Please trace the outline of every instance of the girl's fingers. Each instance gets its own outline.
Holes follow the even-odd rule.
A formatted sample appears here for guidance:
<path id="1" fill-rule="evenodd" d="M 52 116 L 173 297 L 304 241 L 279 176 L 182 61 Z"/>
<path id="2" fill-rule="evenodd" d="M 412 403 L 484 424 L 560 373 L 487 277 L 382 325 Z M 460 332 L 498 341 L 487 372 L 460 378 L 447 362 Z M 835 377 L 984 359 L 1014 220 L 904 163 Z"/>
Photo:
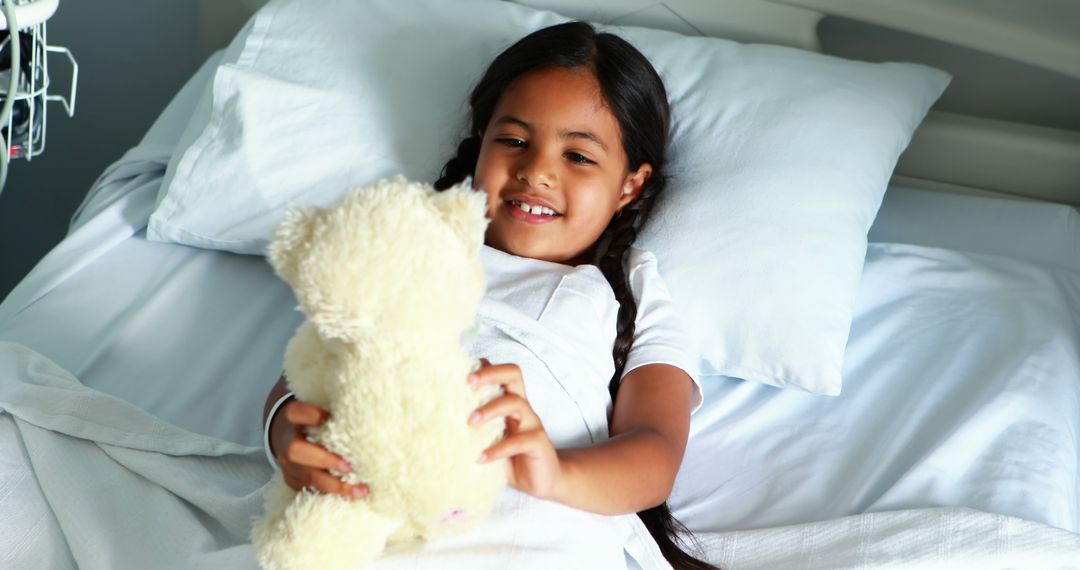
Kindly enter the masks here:
<path id="1" fill-rule="evenodd" d="M 301 438 L 291 440 L 284 453 L 284 459 L 294 464 L 328 470 L 332 469 L 343 472 L 348 472 L 352 470 L 351 465 L 341 457 L 320 446 Z"/>
<path id="2" fill-rule="evenodd" d="M 293 399 L 285 405 L 284 409 L 286 418 L 292 423 L 296 425 L 313 426 L 318 426 L 325 422 L 329 417 L 329 412 L 323 409 L 308 403 L 299 400 Z"/>
<path id="3" fill-rule="evenodd" d="M 299 491 L 304 488 L 305 484 L 301 479 L 289 473 L 283 469 L 283 478 L 286 484 L 295 491 Z"/>
<path id="4" fill-rule="evenodd" d="M 494 444 L 484 451 L 478 461 L 484 463 L 501 459 L 505 459 L 519 455 L 528 455 L 532 452 L 543 450 L 545 445 L 548 445 L 546 433 L 541 429 L 520 432 L 506 438 Z"/>
<path id="5" fill-rule="evenodd" d="M 283 469 L 283 478 L 289 487 L 298 492 L 306 488 L 312 488 L 323 493 L 339 494 L 347 497 L 361 499 L 367 497 L 370 491 L 368 487 L 362 484 L 350 485 L 335 477 L 327 471 L 298 468 Z"/>
<path id="6" fill-rule="evenodd" d="M 348 484 L 328 471 L 333 470 L 340 472 L 352 472 L 352 466 L 343 458 L 314 443 L 309 442 L 300 435 L 305 427 L 321 426 L 330 416 L 329 412 L 317 406 L 295 399 L 286 404 L 283 409 L 287 420 L 296 428 L 295 435 L 278 458 L 286 485 L 297 491 L 306 488 L 313 488 L 321 493 L 335 494 L 358 499 L 366 498 L 369 493 L 368 487 L 362 484 L 354 485 Z"/>
<path id="7" fill-rule="evenodd" d="M 501 385 L 507 393 L 515 394 L 523 398 L 525 397 L 524 384 L 520 369 L 517 365 L 512 364 L 486 365 L 468 376 L 469 383 L 475 388 L 486 385 Z"/>
<path id="8" fill-rule="evenodd" d="M 352 498 L 363 498 L 367 496 L 368 492 L 368 488 L 364 485 L 351 485 L 339 479 L 328 472 L 323 470 L 311 470 L 309 487 L 310 486 L 323 493 L 332 494 L 337 494 Z"/>
<path id="9" fill-rule="evenodd" d="M 467 421 L 472 425 L 478 425 L 495 418 L 505 417 L 510 422 L 509 426 L 513 432 L 531 430 L 541 425 L 539 419 L 526 399 L 516 394 L 509 393 L 492 400 L 474 411 Z"/>

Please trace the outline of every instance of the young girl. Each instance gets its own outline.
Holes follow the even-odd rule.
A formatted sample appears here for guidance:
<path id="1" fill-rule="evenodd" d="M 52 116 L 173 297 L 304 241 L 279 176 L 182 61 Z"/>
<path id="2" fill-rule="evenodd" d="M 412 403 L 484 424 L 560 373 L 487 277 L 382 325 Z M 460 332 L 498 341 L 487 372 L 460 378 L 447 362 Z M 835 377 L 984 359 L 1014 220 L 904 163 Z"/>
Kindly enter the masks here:
<path id="1" fill-rule="evenodd" d="M 489 223 L 481 256 L 487 275 L 487 288 L 473 351 L 488 358 L 468 380 L 473 386 L 496 384 L 505 392 L 464 420 L 474 425 L 506 419 L 506 438 L 486 450 L 478 461 L 507 461 L 510 485 L 531 496 L 592 513 L 615 515 L 637 512 L 667 560 L 677 568 L 711 568 L 676 547 L 675 531 L 681 528 L 665 506 L 687 443 L 691 411 L 701 402 L 700 390 L 692 379 L 674 311 L 651 254 L 630 247 L 665 184 L 664 165 L 670 112 L 662 81 L 646 58 L 624 40 L 609 34 L 598 34 L 590 25 L 574 21 L 536 31 L 498 55 L 471 94 L 471 135 L 463 141 L 434 186 L 442 190 L 473 175 L 474 187 L 487 193 Z M 305 429 L 327 420 L 327 411 L 293 399 L 269 419 L 270 445 L 288 484 L 295 489 L 307 487 L 362 499 L 369 493 L 364 485 L 349 486 L 327 471 L 352 469 L 345 460 L 303 438 Z M 286 394 L 284 376 L 267 397 L 266 414 Z"/>

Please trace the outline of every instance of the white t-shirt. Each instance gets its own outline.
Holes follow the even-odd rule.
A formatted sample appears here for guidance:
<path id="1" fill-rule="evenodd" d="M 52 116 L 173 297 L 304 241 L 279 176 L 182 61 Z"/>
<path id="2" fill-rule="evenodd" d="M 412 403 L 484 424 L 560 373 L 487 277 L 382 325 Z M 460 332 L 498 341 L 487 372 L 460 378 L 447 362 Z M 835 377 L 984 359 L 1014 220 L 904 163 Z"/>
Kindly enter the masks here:
<path id="1" fill-rule="evenodd" d="M 521 368 L 529 401 L 543 422 L 546 433 L 557 448 L 579 447 L 607 439 L 611 400 L 607 386 L 614 372 L 612 350 L 616 334 L 617 300 L 599 269 L 590 265 L 576 267 L 519 257 L 485 246 L 480 254 L 488 285 L 477 315 L 477 325 L 469 345 L 473 356 L 489 358 L 494 364 L 513 363 Z M 530 496 L 510 487 L 504 490 L 490 515 L 474 531 L 429 544 L 425 549 L 410 554 L 384 557 L 373 565 L 381 570 L 442 568 L 451 560 L 462 566 L 521 568 L 549 568 L 573 564 L 575 568 L 625 568 L 627 554 L 643 568 L 670 568 L 637 515 L 599 515 Z M 657 271 L 655 258 L 647 252 L 634 250 L 629 259 L 631 289 L 639 304 L 634 343 L 624 371 L 649 363 L 665 363 L 680 367 L 697 380 L 691 358 L 683 352 L 682 332 L 668 293 Z M 696 387 L 695 410 L 702 399 Z"/>
<path id="2" fill-rule="evenodd" d="M 484 245 L 480 257 L 486 273 L 487 287 L 480 311 L 480 331 L 472 346 L 475 355 L 489 357 L 493 363 L 511 362 L 521 366 L 526 385 L 526 394 L 556 447 L 595 443 L 607 438 L 607 419 L 612 405 L 607 386 L 614 372 L 612 349 L 617 333 L 618 301 L 602 272 L 593 265 L 571 266 L 512 255 Z M 656 363 L 670 364 L 686 371 L 696 385 L 692 409 L 699 409 L 702 399 L 695 362 L 685 349 L 688 342 L 668 291 L 658 271 L 655 255 L 632 247 L 627 263 L 631 291 L 638 305 L 634 338 L 622 376 L 641 366 Z M 583 419 L 573 420 L 575 406 L 581 413 Z"/>

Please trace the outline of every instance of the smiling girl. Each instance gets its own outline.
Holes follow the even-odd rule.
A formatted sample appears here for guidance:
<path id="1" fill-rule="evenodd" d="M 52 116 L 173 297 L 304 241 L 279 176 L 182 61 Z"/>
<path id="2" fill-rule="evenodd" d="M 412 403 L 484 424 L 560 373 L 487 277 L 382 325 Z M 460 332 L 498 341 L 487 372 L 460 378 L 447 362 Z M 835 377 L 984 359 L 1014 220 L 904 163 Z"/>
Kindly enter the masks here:
<path id="1" fill-rule="evenodd" d="M 637 513 L 666 560 L 677 568 L 712 568 L 679 549 L 678 525 L 666 507 L 687 442 L 691 413 L 702 401 L 684 338 L 654 256 L 631 246 L 665 185 L 664 170 L 670 112 L 662 80 L 645 57 L 624 40 L 576 21 L 539 30 L 518 41 L 495 59 L 470 95 L 471 129 L 435 185 L 441 190 L 472 176 L 474 188 L 487 193 L 489 224 L 481 257 L 488 278 L 480 331 L 471 349 L 485 364 L 467 379 L 474 386 L 499 385 L 505 393 L 461 420 L 474 425 L 505 420 L 505 438 L 485 451 L 478 461 L 506 461 L 511 487 L 534 498 L 561 505 L 569 522 L 571 509 L 602 515 Z M 268 422 L 271 448 L 289 485 L 362 498 L 370 491 L 363 485 L 347 485 L 328 470 L 350 470 L 348 462 L 304 438 L 304 430 L 326 421 L 327 411 L 291 398 Z M 283 377 L 268 395 L 265 410 L 288 398 Z"/>

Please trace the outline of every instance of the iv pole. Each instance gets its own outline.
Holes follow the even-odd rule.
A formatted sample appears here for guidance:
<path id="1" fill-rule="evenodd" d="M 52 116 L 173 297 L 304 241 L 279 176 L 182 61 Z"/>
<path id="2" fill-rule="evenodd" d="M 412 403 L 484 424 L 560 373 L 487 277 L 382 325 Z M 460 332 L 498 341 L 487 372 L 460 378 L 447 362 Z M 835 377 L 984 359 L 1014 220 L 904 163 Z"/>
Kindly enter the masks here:
<path id="1" fill-rule="evenodd" d="M 0 54 L 6 45 L 11 64 L 5 87 L 1 81 L 3 104 L 0 108 L 0 129 L 6 130 L 6 136 L 0 135 L 0 193 L 4 187 L 11 158 L 24 158 L 30 160 L 44 151 L 48 101 L 60 101 L 69 116 L 73 116 L 78 76 L 78 65 L 68 48 L 47 45 L 45 22 L 56 12 L 60 0 L 0 0 L 0 31 L 7 30 L 9 35 L 0 46 Z M 71 90 L 68 97 L 47 94 L 49 83 L 48 53 L 64 53 L 72 65 Z M 31 53 L 24 53 L 28 46 Z M 17 116 L 20 123 L 14 124 Z"/>

